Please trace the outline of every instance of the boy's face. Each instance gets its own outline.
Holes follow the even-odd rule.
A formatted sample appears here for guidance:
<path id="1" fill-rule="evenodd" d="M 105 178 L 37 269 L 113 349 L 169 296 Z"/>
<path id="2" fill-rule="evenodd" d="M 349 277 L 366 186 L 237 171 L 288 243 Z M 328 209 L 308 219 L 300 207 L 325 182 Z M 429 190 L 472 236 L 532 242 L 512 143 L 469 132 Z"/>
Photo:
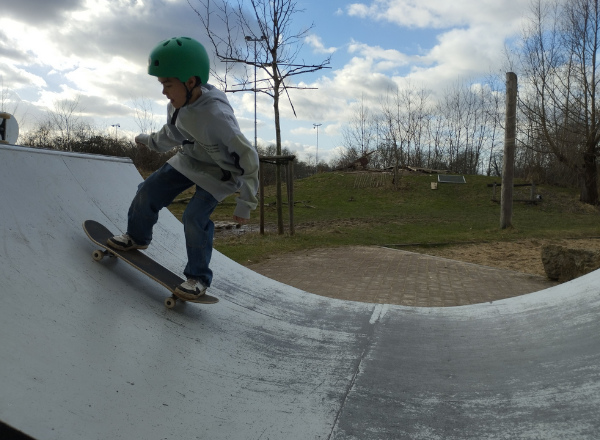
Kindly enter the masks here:
<path id="1" fill-rule="evenodd" d="M 171 103 L 176 109 L 181 108 L 185 104 L 187 91 L 185 85 L 179 79 L 175 78 L 167 78 L 159 77 L 158 80 L 162 85 L 163 87 L 162 93 L 169 99 Z"/>

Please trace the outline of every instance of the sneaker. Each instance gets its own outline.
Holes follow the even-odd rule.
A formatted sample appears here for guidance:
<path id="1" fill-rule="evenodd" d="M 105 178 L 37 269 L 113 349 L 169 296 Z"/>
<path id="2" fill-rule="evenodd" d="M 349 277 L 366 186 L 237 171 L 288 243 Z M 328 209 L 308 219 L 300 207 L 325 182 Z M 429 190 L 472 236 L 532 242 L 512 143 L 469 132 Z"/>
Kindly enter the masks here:
<path id="1" fill-rule="evenodd" d="M 126 234 L 114 236 L 107 240 L 108 245 L 116 249 L 127 251 L 134 249 L 147 249 L 149 245 L 139 245 L 132 240 L 130 236 L 126 232 Z"/>
<path id="2" fill-rule="evenodd" d="M 207 289 L 199 280 L 188 278 L 188 280 L 180 285 L 175 289 L 175 294 L 182 299 L 187 300 L 194 300 L 200 297 L 205 294 Z"/>

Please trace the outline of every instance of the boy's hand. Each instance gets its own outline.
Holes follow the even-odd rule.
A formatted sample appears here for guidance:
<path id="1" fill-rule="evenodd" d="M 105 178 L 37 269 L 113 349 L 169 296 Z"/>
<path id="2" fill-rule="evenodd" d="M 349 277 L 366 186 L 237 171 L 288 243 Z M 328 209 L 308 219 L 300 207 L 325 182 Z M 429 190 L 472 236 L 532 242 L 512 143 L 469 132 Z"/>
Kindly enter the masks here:
<path id="1" fill-rule="evenodd" d="M 241 224 L 247 224 L 245 223 L 249 220 L 248 219 L 242 218 L 235 215 L 234 214 L 233 219 L 234 221 Z"/>

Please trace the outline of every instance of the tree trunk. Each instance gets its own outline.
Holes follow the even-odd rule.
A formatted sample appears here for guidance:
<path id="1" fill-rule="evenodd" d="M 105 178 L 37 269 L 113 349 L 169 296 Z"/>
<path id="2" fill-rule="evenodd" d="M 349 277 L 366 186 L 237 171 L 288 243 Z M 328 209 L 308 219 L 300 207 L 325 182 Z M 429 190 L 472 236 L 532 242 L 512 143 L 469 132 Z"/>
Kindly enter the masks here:
<path id="1" fill-rule="evenodd" d="M 501 199 L 501 229 L 512 228 L 513 198 L 514 157 L 516 138 L 516 115 L 517 93 L 517 75 L 511 71 L 506 74 L 506 104 L 504 154 L 502 178 Z"/>
<path id="2" fill-rule="evenodd" d="M 276 78 L 274 81 L 274 94 L 273 99 L 275 128 L 276 132 L 276 154 L 281 156 L 282 152 L 281 132 L 280 123 L 279 102 L 280 92 L 279 94 L 280 86 L 280 81 Z M 276 165 L 276 204 L 278 227 L 278 234 L 280 235 L 284 234 L 282 200 L 282 185 L 281 166 L 278 162 Z"/>
<path id="3" fill-rule="evenodd" d="M 595 148 L 592 146 L 588 149 L 588 153 L 584 155 L 583 175 L 581 179 L 581 188 L 580 201 L 588 204 L 595 205 L 599 205 L 598 178 L 597 163 L 596 156 L 594 153 Z"/>

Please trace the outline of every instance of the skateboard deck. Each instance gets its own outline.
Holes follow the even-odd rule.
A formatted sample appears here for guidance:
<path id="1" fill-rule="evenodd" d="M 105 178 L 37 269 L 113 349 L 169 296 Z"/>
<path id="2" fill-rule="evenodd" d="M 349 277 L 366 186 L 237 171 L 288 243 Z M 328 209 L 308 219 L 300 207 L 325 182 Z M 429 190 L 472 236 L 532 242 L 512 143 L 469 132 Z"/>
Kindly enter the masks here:
<path id="1" fill-rule="evenodd" d="M 107 244 L 107 240 L 115 235 L 100 223 L 92 220 L 86 220 L 83 224 L 83 229 L 92 242 L 103 248 L 92 253 L 92 256 L 95 261 L 100 261 L 106 256 L 116 257 L 126 262 L 162 285 L 171 292 L 171 296 L 165 299 L 165 306 L 168 308 L 173 308 L 177 301 L 187 302 L 186 301 L 204 304 L 213 304 L 219 302 L 218 298 L 205 294 L 197 300 L 185 300 L 176 296 L 174 292 L 176 287 L 185 281 L 180 277 L 167 269 L 139 250 L 122 251 L 111 247 Z"/>
<path id="2" fill-rule="evenodd" d="M 16 144 L 18 137 L 19 131 L 19 127 L 17 122 L 15 118 L 9 113 L 0 112 L 0 144 Z"/>

